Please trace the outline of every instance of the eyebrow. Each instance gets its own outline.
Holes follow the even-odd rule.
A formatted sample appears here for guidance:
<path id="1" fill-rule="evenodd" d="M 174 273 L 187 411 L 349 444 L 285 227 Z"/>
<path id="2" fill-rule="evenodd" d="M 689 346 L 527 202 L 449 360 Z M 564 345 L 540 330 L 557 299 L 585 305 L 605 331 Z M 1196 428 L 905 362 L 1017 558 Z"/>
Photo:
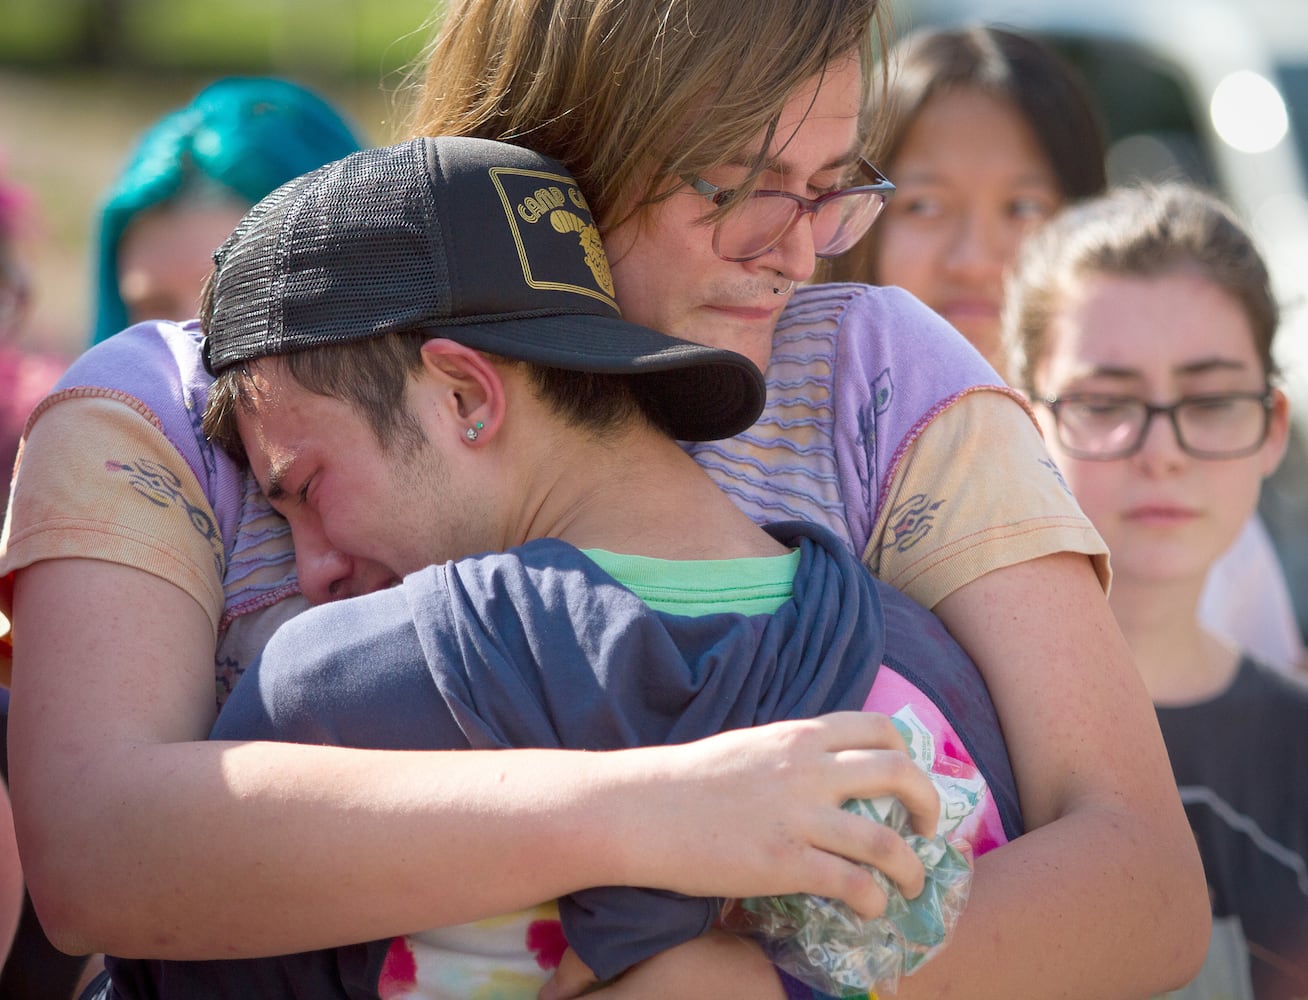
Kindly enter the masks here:
<path id="1" fill-rule="evenodd" d="M 851 148 L 841 155 L 820 166 L 814 173 L 820 173 L 833 170 L 841 170 L 858 163 L 863 154 L 859 148 Z M 781 156 L 769 155 L 763 161 L 760 168 L 762 172 L 771 172 L 785 175 L 787 171 Z M 744 169 L 753 169 L 754 159 L 742 155 L 728 158 L 723 165 L 740 167 Z"/>
<path id="2" fill-rule="evenodd" d="M 1216 371 L 1243 371 L 1248 369 L 1249 365 L 1242 361 L 1219 357 L 1205 357 L 1172 367 L 1173 374 L 1179 376 L 1194 376 L 1206 374 Z M 1098 377 L 1113 378 L 1125 380 L 1143 378 L 1143 373 L 1137 369 L 1108 364 L 1091 366 L 1084 372 L 1082 377 Z"/>
<path id="3" fill-rule="evenodd" d="M 953 179 L 947 177 L 946 172 L 938 167 L 914 167 L 910 165 L 897 167 L 894 171 L 897 185 L 902 186 L 913 183 L 930 184 L 941 184 Z M 1057 190 L 1059 186 L 1056 179 L 1051 173 L 1045 174 L 1033 171 L 1027 171 L 1008 178 L 1013 186 L 1021 188 L 1034 187 L 1051 187 Z"/>
<path id="4" fill-rule="evenodd" d="M 1213 371 L 1243 371 L 1249 367 L 1245 362 L 1222 357 L 1211 357 L 1197 360 L 1178 366 L 1173 370 L 1179 375 L 1194 375 L 1203 374 Z"/>

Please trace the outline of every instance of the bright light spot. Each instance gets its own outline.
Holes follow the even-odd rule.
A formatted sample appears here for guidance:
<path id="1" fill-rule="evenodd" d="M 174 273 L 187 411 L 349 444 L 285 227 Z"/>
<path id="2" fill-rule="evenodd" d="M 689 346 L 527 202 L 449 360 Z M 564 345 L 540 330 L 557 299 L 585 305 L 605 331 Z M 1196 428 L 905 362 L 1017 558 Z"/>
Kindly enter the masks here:
<path id="1" fill-rule="evenodd" d="M 1225 77 L 1215 89 L 1210 104 L 1210 113 L 1214 128 L 1223 141 L 1240 152 L 1259 153 L 1272 149 L 1286 136 L 1288 129 L 1288 114 L 1282 95 L 1269 80 L 1254 71 L 1240 70 Z"/>

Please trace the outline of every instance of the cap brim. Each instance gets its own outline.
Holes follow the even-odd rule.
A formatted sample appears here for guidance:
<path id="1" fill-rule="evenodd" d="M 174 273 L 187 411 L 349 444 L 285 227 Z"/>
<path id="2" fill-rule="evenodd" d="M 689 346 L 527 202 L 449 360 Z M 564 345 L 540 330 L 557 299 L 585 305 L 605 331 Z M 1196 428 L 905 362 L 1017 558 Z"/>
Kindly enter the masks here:
<path id="1" fill-rule="evenodd" d="M 634 379 L 637 393 L 679 440 L 704 441 L 731 438 L 753 425 L 761 414 L 766 398 L 765 382 L 757 366 L 743 355 L 671 337 L 645 327 L 598 315 L 537 315 L 477 324 L 425 325 L 433 336 L 451 339 L 474 349 L 565 370 L 628 375 Z"/>

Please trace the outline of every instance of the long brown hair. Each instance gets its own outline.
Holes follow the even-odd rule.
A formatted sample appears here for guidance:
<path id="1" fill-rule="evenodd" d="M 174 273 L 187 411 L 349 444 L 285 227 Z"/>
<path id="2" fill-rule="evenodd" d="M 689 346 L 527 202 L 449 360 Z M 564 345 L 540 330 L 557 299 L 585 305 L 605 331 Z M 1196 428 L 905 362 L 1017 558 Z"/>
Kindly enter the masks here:
<path id="1" fill-rule="evenodd" d="M 741 154 L 758 155 L 757 175 L 766 149 L 755 148 L 760 133 L 771 139 L 781 110 L 796 89 L 824 71 L 833 60 L 856 52 L 864 68 L 864 105 L 878 44 L 886 38 L 880 0 L 776 0 L 740 5 L 721 0 L 453 0 L 425 56 L 425 75 L 408 126 L 411 135 L 468 135 L 518 143 L 562 161 L 578 181 L 603 228 L 672 192 L 686 174 L 698 174 Z M 739 190 L 748 191 L 753 176 Z"/>

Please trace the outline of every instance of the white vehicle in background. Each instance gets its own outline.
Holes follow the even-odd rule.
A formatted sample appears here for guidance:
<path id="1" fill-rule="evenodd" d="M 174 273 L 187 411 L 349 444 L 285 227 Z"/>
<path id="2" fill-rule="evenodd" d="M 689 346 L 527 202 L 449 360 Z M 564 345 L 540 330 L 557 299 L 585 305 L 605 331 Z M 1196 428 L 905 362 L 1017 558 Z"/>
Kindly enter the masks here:
<path id="1" fill-rule="evenodd" d="M 1308 0 L 889 0 L 896 35 L 923 25 L 986 22 L 1032 34 L 1049 42 L 1082 72 L 1099 104 L 1109 143 L 1108 174 L 1113 184 L 1134 179 L 1188 178 L 1219 192 L 1250 226 L 1269 264 L 1284 315 L 1276 355 L 1295 409 L 1296 439 L 1280 472 L 1265 486 L 1261 508 L 1287 573 L 1301 628 L 1308 634 Z"/>

